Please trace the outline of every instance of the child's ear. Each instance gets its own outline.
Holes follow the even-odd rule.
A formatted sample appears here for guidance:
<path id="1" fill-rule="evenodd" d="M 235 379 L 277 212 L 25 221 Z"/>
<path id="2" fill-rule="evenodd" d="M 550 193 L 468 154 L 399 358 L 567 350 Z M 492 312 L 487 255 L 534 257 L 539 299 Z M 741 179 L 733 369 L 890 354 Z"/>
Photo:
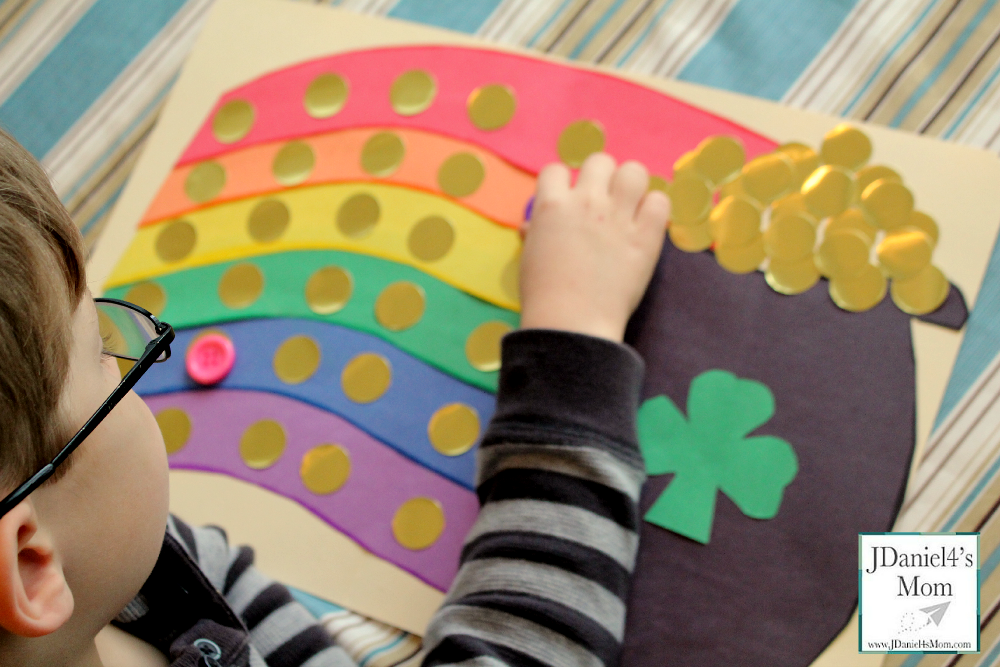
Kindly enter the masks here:
<path id="1" fill-rule="evenodd" d="M 74 600 L 64 576 L 60 559 L 50 536 L 40 526 L 32 503 L 28 498 L 0 519 L 0 626 L 11 633 L 26 637 L 40 637 L 54 632 L 70 618 L 74 607 Z"/>

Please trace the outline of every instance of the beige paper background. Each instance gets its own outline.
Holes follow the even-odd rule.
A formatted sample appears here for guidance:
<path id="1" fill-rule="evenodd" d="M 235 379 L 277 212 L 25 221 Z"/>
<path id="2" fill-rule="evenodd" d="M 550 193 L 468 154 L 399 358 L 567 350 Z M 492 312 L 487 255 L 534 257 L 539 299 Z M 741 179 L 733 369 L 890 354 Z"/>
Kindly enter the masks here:
<path id="1" fill-rule="evenodd" d="M 221 94 L 260 75 L 308 59 L 361 48 L 406 44 L 486 45 L 465 35 L 405 23 L 279 0 L 218 0 L 155 128 L 87 269 L 92 290 L 96 295 L 133 236 L 135 227 L 158 188 Z M 420 633 L 441 596 L 414 578 L 344 542 L 342 537 L 316 537 L 322 529 L 318 521 L 298 506 L 259 489 L 218 476 L 175 471 L 172 475 L 172 509 L 187 520 L 225 525 L 233 538 L 253 544 L 261 567 L 289 583 L 400 627 Z M 863 126 L 874 142 L 873 162 L 895 167 L 915 193 L 918 207 L 934 217 L 942 230 L 934 260 L 973 305 L 1000 224 L 1000 159 L 989 153 L 874 126 Z M 723 115 L 778 141 L 799 141 L 815 147 L 839 119 L 787 108 L 768 102 L 685 83 L 615 73 Z M 926 441 L 963 335 L 915 321 L 913 328 L 917 363 L 918 450 Z M 878 665 L 881 657 L 857 655 L 857 634 L 848 626 L 834 650 L 823 655 L 816 665 Z M 370 574 L 391 585 L 372 586 Z"/>

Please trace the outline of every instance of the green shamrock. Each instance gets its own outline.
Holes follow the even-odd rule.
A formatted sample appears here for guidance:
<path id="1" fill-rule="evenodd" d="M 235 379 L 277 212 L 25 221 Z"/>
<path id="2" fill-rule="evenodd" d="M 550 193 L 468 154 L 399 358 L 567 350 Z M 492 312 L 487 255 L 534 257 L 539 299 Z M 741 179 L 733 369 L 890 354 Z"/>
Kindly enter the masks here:
<path id="1" fill-rule="evenodd" d="M 650 475 L 676 474 L 667 487 L 645 515 L 645 520 L 705 544 L 709 542 L 714 516 L 717 491 L 722 490 L 747 516 L 758 519 L 771 519 L 777 514 L 785 488 L 797 475 L 798 463 L 793 448 L 785 440 L 771 436 L 745 437 L 774 415 L 774 398 L 769 388 L 760 382 L 738 378 L 725 370 L 710 370 L 696 377 L 689 388 L 687 419 L 669 398 L 660 395 L 644 402 L 638 414 L 638 435 L 647 470 Z"/>

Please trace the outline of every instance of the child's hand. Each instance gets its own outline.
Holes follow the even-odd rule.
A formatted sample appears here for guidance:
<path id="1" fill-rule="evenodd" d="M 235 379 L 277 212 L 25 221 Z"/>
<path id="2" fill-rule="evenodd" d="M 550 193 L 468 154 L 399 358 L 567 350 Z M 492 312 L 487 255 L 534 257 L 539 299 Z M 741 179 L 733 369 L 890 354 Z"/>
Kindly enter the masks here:
<path id="1" fill-rule="evenodd" d="M 530 224 L 525 235 L 520 274 L 522 315 L 521 328 L 541 328 L 565 330 L 621 341 L 628 320 L 646 289 L 662 247 L 669 213 L 669 201 L 661 191 L 647 192 L 648 176 L 646 169 L 637 162 L 627 162 L 618 167 L 608 154 L 599 153 L 590 156 L 581 167 L 575 186 L 571 187 L 569 170 L 561 164 L 550 164 L 540 172 Z"/>

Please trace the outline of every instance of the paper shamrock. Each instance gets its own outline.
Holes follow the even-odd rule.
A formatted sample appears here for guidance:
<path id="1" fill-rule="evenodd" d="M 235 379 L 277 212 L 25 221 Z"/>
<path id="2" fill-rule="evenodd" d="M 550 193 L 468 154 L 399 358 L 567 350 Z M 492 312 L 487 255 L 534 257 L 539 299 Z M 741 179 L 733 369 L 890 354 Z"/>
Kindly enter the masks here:
<path id="1" fill-rule="evenodd" d="M 644 402 L 638 414 L 638 436 L 649 475 L 676 474 L 644 517 L 648 521 L 702 543 L 708 543 L 714 518 L 717 490 L 725 493 L 747 516 L 758 519 L 771 519 L 777 514 L 785 488 L 797 475 L 798 463 L 793 449 L 785 440 L 771 436 L 745 437 L 774 415 L 774 398 L 769 388 L 760 382 L 743 379 L 723 370 L 710 370 L 694 378 L 690 386 L 686 418 L 669 398 L 660 395 Z"/>

